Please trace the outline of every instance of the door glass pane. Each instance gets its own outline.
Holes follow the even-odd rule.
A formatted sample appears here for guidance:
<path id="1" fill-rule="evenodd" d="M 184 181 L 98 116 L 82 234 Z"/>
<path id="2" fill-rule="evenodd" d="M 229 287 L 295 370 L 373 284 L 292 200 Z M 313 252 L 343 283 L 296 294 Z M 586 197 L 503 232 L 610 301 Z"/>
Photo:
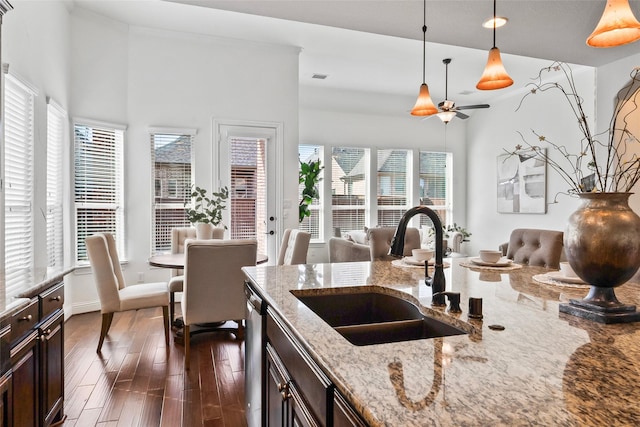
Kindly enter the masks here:
<path id="1" fill-rule="evenodd" d="M 266 240 L 266 147 L 267 140 L 260 138 L 230 138 L 231 168 L 230 203 L 231 208 L 230 235 L 232 239 L 256 239 L 258 243 L 258 252 L 267 253 Z"/>

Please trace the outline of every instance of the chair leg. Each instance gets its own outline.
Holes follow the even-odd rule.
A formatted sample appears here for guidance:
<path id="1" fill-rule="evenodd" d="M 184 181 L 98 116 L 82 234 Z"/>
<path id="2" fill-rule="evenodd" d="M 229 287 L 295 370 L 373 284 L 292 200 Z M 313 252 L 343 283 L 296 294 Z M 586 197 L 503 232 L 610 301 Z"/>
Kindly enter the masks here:
<path id="1" fill-rule="evenodd" d="M 169 307 L 165 306 L 162 307 L 163 311 L 164 330 L 165 332 L 165 340 L 168 350 L 170 344 L 169 337 L 170 321 L 169 312 Z"/>
<path id="2" fill-rule="evenodd" d="M 183 338 L 185 351 L 185 355 L 184 366 L 185 370 L 189 370 L 190 368 L 190 336 L 189 325 L 185 324 L 183 328 Z"/>
<path id="3" fill-rule="evenodd" d="M 112 322 L 114 313 L 113 312 L 109 313 L 102 313 L 102 320 L 101 331 L 98 345 L 97 349 L 97 353 L 101 353 L 101 348 Z"/>
<path id="4" fill-rule="evenodd" d="M 169 305 L 170 315 L 170 320 L 172 326 L 175 316 L 175 292 L 170 292 L 170 301 Z"/>
<path id="5" fill-rule="evenodd" d="M 236 320 L 236 322 L 238 326 L 236 337 L 239 340 L 243 340 L 245 335 L 245 329 L 244 325 L 243 320 Z"/>

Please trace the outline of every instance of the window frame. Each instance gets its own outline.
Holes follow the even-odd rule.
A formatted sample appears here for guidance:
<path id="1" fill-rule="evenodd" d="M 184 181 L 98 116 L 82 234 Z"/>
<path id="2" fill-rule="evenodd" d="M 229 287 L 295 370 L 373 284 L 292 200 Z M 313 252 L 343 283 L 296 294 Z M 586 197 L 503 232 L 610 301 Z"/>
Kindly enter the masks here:
<path id="1" fill-rule="evenodd" d="M 47 102 L 47 186 L 46 205 L 47 249 L 47 267 L 62 267 L 64 262 L 64 149 L 68 144 L 69 137 L 68 128 L 68 115 L 65 109 L 52 99 L 48 97 Z"/>

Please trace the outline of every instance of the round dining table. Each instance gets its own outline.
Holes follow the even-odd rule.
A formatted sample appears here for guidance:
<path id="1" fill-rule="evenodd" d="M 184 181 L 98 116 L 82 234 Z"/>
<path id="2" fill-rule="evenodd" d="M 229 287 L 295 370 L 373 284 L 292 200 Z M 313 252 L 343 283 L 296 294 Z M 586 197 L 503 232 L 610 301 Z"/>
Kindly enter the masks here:
<path id="1" fill-rule="evenodd" d="M 184 269 L 184 265 L 185 257 L 184 253 L 177 253 L 175 254 L 164 254 L 151 256 L 148 260 L 149 265 L 156 267 L 178 269 Z M 268 262 L 268 257 L 266 254 L 258 253 L 256 255 L 256 264 L 262 264 Z"/>

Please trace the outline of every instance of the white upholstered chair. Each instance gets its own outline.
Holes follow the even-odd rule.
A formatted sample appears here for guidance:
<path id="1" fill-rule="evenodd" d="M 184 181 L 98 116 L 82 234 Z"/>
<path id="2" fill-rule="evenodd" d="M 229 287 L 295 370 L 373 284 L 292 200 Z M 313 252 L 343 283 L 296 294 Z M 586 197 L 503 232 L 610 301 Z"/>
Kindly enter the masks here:
<path id="1" fill-rule="evenodd" d="M 307 254 L 311 236 L 310 233 L 295 229 L 286 229 L 283 236 L 283 239 L 279 254 L 277 265 L 289 265 L 306 264 Z"/>
<path id="2" fill-rule="evenodd" d="M 166 344 L 169 345 L 169 317 L 168 313 L 169 297 L 168 287 L 166 282 L 138 284 L 127 286 L 123 277 L 113 235 L 108 233 L 98 233 L 85 239 L 88 254 L 101 305 L 102 321 L 101 332 L 96 352 L 100 352 L 105 338 L 109 330 L 115 312 L 162 306 L 163 310 L 164 331 Z"/>
<path id="3" fill-rule="evenodd" d="M 514 229 L 511 234 L 508 244 L 503 244 L 498 248 L 503 251 L 503 255 L 517 263 L 527 265 L 540 266 L 555 269 L 559 269 L 559 262 L 564 259 L 563 231 L 536 229 Z"/>
<path id="4" fill-rule="evenodd" d="M 184 253 L 185 239 L 196 239 L 196 231 L 195 227 L 178 227 L 171 230 L 171 254 Z M 170 304 L 169 302 L 170 318 L 172 323 L 174 321 L 175 313 L 175 292 L 183 292 L 183 283 L 184 279 L 183 270 L 179 269 L 173 269 L 171 272 L 171 278 L 169 282 Z M 224 235 L 224 228 L 220 227 L 215 227 L 213 230 L 213 239 L 223 239 Z"/>
<path id="5" fill-rule="evenodd" d="M 185 349 L 185 369 L 189 370 L 190 362 L 190 335 L 192 324 L 207 323 L 232 320 L 238 323 L 237 329 L 232 329 L 236 334 L 237 338 L 243 338 L 244 331 L 242 322 L 245 317 L 245 309 L 246 301 L 244 291 L 244 281 L 246 277 L 240 269 L 244 266 L 251 266 L 256 264 L 257 241 L 248 239 L 220 240 L 187 240 L 185 247 L 185 262 L 184 287 L 181 303 L 184 326 L 183 334 Z M 224 327 L 216 330 L 226 330 Z"/>

